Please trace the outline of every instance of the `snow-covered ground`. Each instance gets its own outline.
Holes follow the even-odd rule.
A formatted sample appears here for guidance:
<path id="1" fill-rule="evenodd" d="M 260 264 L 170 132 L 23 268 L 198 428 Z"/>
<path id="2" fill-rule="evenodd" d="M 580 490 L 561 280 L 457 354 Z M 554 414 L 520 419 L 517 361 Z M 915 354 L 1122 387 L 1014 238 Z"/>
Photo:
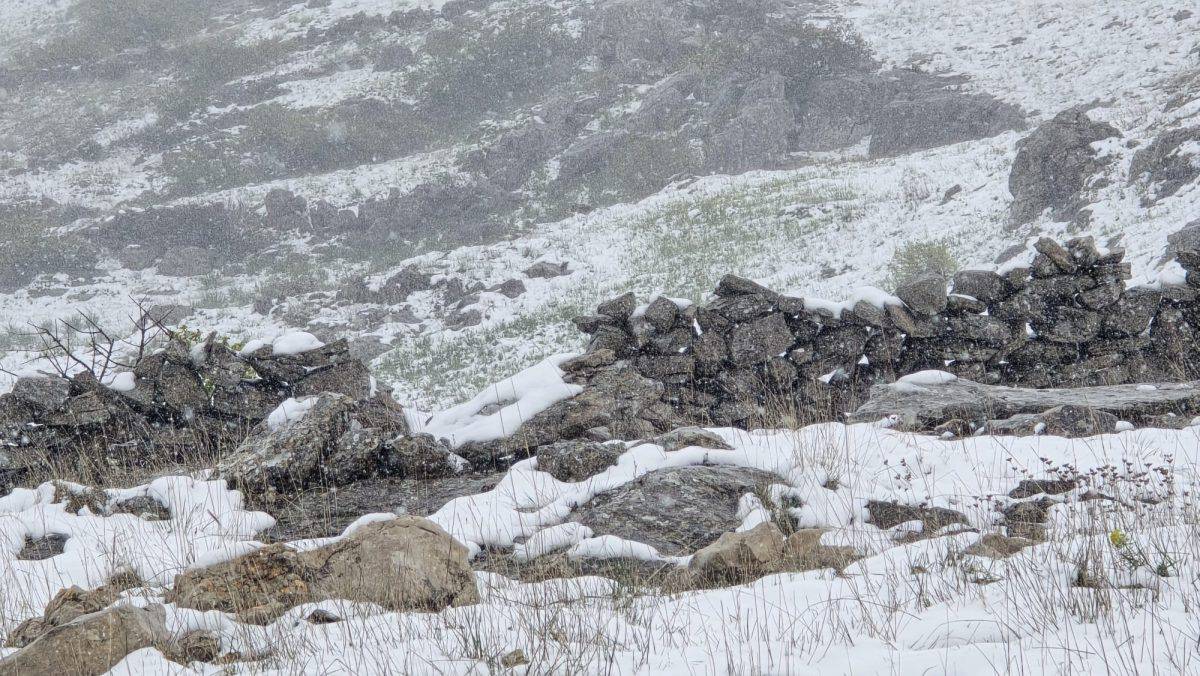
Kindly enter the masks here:
<path id="1" fill-rule="evenodd" d="M 6 58 L 25 41 L 37 36 L 39 31 L 55 19 L 59 17 L 74 4 L 74 0 L 5 0 L 0 6 L 0 59 Z"/>
<path id="2" fill-rule="evenodd" d="M 1200 11 L 1191 3 L 1174 0 L 1022 0 L 1000 3 L 983 0 L 862 0 L 837 6 L 879 58 L 891 65 L 916 67 L 933 72 L 969 75 L 970 87 L 1019 105 L 1043 119 L 1071 106 L 1101 102 L 1121 108 L 1133 121 L 1168 97 L 1160 86 L 1198 66 L 1194 49 L 1200 42 Z"/>
<path id="3" fill-rule="evenodd" d="M 770 470 L 802 504 L 790 511 L 800 525 L 827 528 L 823 543 L 852 545 L 866 557 L 843 570 L 777 574 L 740 587 L 664 595 L 595 577 L 526 584 L 479 572 L 482 603 L 435 613 L 391 613 L 367 604 L 321 603 L 346 621 L 324 626 L 301 621 L 316 605 L 298 607 L 267 627 L 244 626 L 226 614 L 168 608 L 168 626 L 177 636 L 201 627 L 219 633 L 224 649 L 266 660 L 238 666 L 238 673 L 493 673 L 501 657 L 519 648 L 531 662 L 526 673 L 750 673 L 875 674 L 914 673 L 1189 673 L 1200 668 L 1200 625 L 1195 616 L 1200 558 L 1196 495 L 1200 454 L 1196 430 L 1137 430 L 1076 440 L 1049 437 L 940 439 L 897 432 L 876 424 L 825 424 L 792 431 L 716 430 L 735 450 L 717 451 L 692 447 L 669 453 L 655 445 L 634 445 L 613 467 L 586 481 L 566 484 L 538 471 L 534 459 L 516 465 L 492 491 L 454 500 L 430 517 L 473 549 L 537 543 L 541 553 L 566 547 L 572 556 L 610 556 L 617 549 L 651 558 L 654 552 L 561 525 L 571 506 L 658 468 L 700 464 L 735 465 Z M 143 522 L 135 517 L 67 513 L 50 485 L 0 498 L 2 629 L 38 613 L 48 596 L 70 583 L 93 588 L 112 570 L 131 565 L 148 585 L 125 593 L 120 603 L 157 603 L 175 572 L 217 562 L 251 549 L 253 533 L 272 524 L 264 514 L 242 512 L 238 495 L 187 478 L 166 478 L 118 495 L 153 495 L 170 507 L 172 520 Z M 981 534 L 951 527 L 931 539 L 907 542 L 920 529 L 910 522 L 885 531 L 864 522 L 866 499 L 890 500 L 956 509 L 981 533 L 998 531 L 999 509 L 1013 502 L 1007 495 L 1023 478 L 1055 477 L 1060 469 L 1085 477 L 1078 489 L 1051 499 L 1048 540 L 1001 560 L 965 553 Z M 115 673 L 217 673 L 209 664 L 181 668 L 151 649 L 132 654 Z M 11 559 L 24 536 L 70 534 L 65 553 L 39 563 Z"/>

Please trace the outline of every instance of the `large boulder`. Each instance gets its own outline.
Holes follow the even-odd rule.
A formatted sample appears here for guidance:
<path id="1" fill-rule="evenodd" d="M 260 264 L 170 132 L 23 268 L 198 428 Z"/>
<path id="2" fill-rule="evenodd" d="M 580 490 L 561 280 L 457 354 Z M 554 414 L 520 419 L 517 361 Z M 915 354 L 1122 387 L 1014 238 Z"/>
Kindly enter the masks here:
<path id="1" fill-rule="evenodd" d="M 270 545 L 227 562 L 179 574 L 165 599 L 179 607 L 232 613 L 247 623 L 266 624 L 296 605 L 330 599 L 338 599 L 374 603 L 390 609 L 432 611 L 479 601 L 474 575 L 468 563 L 468 550 L 430 520 L 411 516 L 399 516 L 393 519 L 367 524 L 325 546 L 299 553 L 283 544 Z"/>
<path id="2" fill-rule="evenodd" d="M 448 607 L 473 604 L 479 600 L 475 577 L 468 561 L 468 550 L 432 521 L 412 516 L 399 516 L 390 520 L 368 524 L 330 545 L 303 554 L 304 561 L 314 572 L 313 588 L 319 597 L 374 603 L 393 610 L 438 611 Z"/>
<path id="3" fill-rule="evenodd" d="M 133 651 L 164 644 L 169 638 L 165 620 L 165 610 L 160 604 L 144 608 L 121 606 L 81 616 L 65 624 L 50 629 L 24 648 L 0 660 L 0 676 L 63 676 L 67 674 L 99 675 L 108 671 Z"/>
<path id="4" fill-rule="evenodd" d="M 324 393 L 310 397 L 286 401 L 230 454 L 217 467 L 219 473 L 239 486 L 256 493 L 266 491 L 290 492 L 316 485 L 343 485 L 366 477 L 410 474 L 428 476 L 443 476 L 457 471 L 450 453 L 444 445 L 428 436 L 410 435 L 406 419 L 400 406 L 384 395 L 358 401 L 342 394 Z"/>
<path id="5" fill-rule="evenodd" d="M 739 582 L 757 577 L 773 571 L 783 558 L 786 540 L 779 527 L 772 523 L 766 522 L 744 532 L 728 532 L 721 534 L 717 541 L 697 551 L 689 563 L 689 572 L 698 579 L 708 582 Z"/>
<path id="6" fill-rule="evenodd" d="M 1080 195 L 1089 179 L 1100 167 L 1097 154 L 1092 144 L 1121 134 L 1108 123 L 1092 121 L 1084 108 L 1072 108 L 1059 113 L 1056 117 L 1040 126 L 1018 144 L 1018 150 L 1009 178 L 1009 186 L 1013 199 L 1011 210 L 1012 220 L 1017 223 L 1029 222 L 1047 209 L 1051 209 L 1051 216 L 1057 220 L 1070 220 L 1082 206 Z"/>
<path id="7" fill-rule="evenodd" d="M 602 494 L 576 509 L 570 518 L 590 528 L 597 534 L 613 535 L 651 545 L 664 554 L 683 554 L 693 552 L 715 541 L 720 533 L 736 529 L 740 524 L 738 505 L 743 496 L 780 481 L 778 477 L 762 471 L 728 466 L 691 466 L 656 470 L 612 491 Z"/>
<path id="8" fill-rule="evenodd" d="M 877 110 L 872 121 L 872 133 L 869 153 L 871 157 L 886 157 L 975 139 L 991 137 L 1006 131 L 1024 127 L 1024 118 L 1019 108 L 986 95 L 933 94 L 910 100 L 893 101 Z"/>
<path id="9" fill-rule="evenodd" d="M 940 377 L 915 377 L 892 384 L 876 385 L 871 388 L 869 400 L 849 416 L 849 422 L 873 422 L 896 414 L 908 425 L 928 430 L 954 419 L 981 423 L 1022 414 L 1041 414 L 1056 407 L 1073 406 L 1110 414 L 1118 419 L 1132 422 L 1167 413 L 1190 414 L 1200 412 L 1200 382 L 1037 389 L 986 385 L 940 373 Z"/>

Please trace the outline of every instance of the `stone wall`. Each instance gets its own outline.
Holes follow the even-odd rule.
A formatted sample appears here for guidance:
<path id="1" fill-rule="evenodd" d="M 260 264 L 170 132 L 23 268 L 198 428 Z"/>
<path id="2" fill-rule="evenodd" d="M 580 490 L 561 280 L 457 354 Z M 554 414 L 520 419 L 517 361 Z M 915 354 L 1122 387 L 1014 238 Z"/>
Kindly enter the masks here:
<path id="1" fill-rule="evenodd" d="M 577 327 L 592 336 L 587 355 L 566 365 L 572 379 L 587 383 L 601 371 L 630 368 L 661 385 L 662 397 L 685 422 L 718 425 L 752 425 L 769 411 L 792 410 L 802 418 L 827 417 L 851 410 L 871 386 L 926 369 L 942 370 L 980 383 L 1042 387 L 1085 386 L 1196 378 L 1195 357 L 1200 356 L 1197 320 L 1200 315 L 1200 224 L 1194 224 L 1170 237 L 1174 255 L 1187 272 L 1187 283 L 1125 288 L 1132 273 L 1122 250 L 1101 251 L 1089 236 L 1060 243 L 1043 237 L 1030 264 L 1000 271 L 964 270 L 947 280 L 930 274 L 904 283 L 892 295 L 874 289 L 841 304 L 783 295 L 731 274 L 720 281 L 710 302 L 692 307 L 660 297 L 640 309 L 631 293 L 599 305 L 596 314 L 576 318 Z"/>

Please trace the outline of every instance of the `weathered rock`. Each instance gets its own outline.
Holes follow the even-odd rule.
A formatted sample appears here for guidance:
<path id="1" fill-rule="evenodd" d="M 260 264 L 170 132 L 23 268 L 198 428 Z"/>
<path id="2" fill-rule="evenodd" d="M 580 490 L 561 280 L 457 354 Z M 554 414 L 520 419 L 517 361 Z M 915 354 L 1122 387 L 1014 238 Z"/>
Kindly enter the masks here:
<path id="1" fill-rule="evenodd" d="M 1004 278 L 994 272 L 982 270 L 963 270 L 955 274 L 953 278 L 952 287 L 955 294 L 967 296 L 989 305 L 1007 298 L 1011 291 L 1009 284 Z"/>
<path id="2" fill-rule="evenodd" d="M 479 601 L 474 573 L 468 563 L 468 551 L 435 523 L 419 517 L 400 516 L 394 519 L 364 525 L 349 535 L 328 546 L 305 552 L 301 556 L 311 572 L 313 590 L 318 598 L 335 598 L 372 603 L 394 610 L 438 611 L 453 606 L 468 605 Z"/>
<path id="3" fill-rule="evenodd" d="M 0 676 L 61 676 L 65 674 L 104 674 L 131 652 L 163 643 L 168 637 L 165 621 L 165 610 L 160 604 L 144 608 L 121 606 L 82 616 L 64 625 L 52 628 L 22 649 L 0 660 Z"/>
<path id="4" fill-rule="evenodd" d="M 1117 418 L 1113 414 L 1078 405 L 1065 405 L 1052 408 L 1040 414 L 1018 414 L 1004 420 L 997 420 L 989 422 L 986 427 L 988 433 L 996 435 L 1008 434 L 1021 436 L 1041 434 L 1071 438 L 1092 436 L 1116 432 Z"/>
<path id="5" fill-rule="evenodd" d="M 539 470 L 550 474 L 561 481 L 581 481 L 597 474 L 612 466 L 626 450 L 623 444 L 608 444 L 580 441 L 563 441 L 541 446 L 537 450 L 537 466 Z"/>
<path id="6" fill-rule="evenodd" d="M 876 421 L 895 413 L 911 424 L 927 429 L 951 420 L 984 421 L 1010 417 L 1020 413 L 1039 414 L 1056 407 L 1069 405 L 1112 414 L 1118 419 L 1135 422 L 1145 417 L 1171 412 L 1184 413 L 1200 412 L 1200 383 L 1184 383 L 1145 385 L 1122 385 L 1050 389 L 1033 389 L 985 385 L 961 379 L 935 383 L 924 382 L 917 387 L 874 386 L 871 390 L 870 399 L 848 418 L 853 422 Z"/>
<path id="7" fill-rule="evenodd" d="M 730 342 L 730 353 L 734 364 L 745 365 L 761 363 L 775 356 L 786 353 L 792 346 L 795 340 L 783 316 L 777 313 L 740 325 L 734 330 Z"/>
<path id="8" fill-rule="evenodd" d="M 741 497 L 780 480 L 773 475 L 760 471 L 734 467 L 691 466 L 653 471 L 624 486 L 600 495 L 575 510 L 570 518 L 591 528 L 595 533 L 613 535 L 651 545 L 664 554 L 680 554 L 695 551 L 715 541 L 720 533 L 733 530 L 741 523 L 736 511 Z"/>
<path id="9" fill-rule="evenodd" d="M 1056 220 L 1070 220 L 1082 205 L 1080 195 L 1091 175 L 1099 169 L 1099 162 L 1092 144 L 1106 138 L 1121 135 L 1112 125 L 1091 120 L 1083 108 L 1073 108 L 1062 112 L 1018 143 L 1018 149 L 1009 178 L 1009 188 L 1014 198 L 1011 210 L 1012 220 L 1017 223 L 1027 223 L 1048 208 Z"/>
<path id="10" fill-rule="evenodd" d="M 404 468 L 413 454 L 406 452 L 411 445 L 402 447 L 392 456 L 387 441 L 406 434 L 409 430 L 403 413 L 395 403 L 381 397 L 357 402 L 343 394 L 325 393 L 300 404 L 308 409 L 299 419 L 279 422 L 274 428 L 265 422 L 217 466 L 220 475 L 255 493 L 270 489 L 287 492 L 320 483 L 340 485 L 362 478 L 386 472 L 394 467 Z M 422 453 L 417 462 L 424 463 L 429 455 Z"/>
<path id="11" fill-rule="evenodd" d="M 945 310 L 947 303 L 947 295 L 946 280 L 939 275 L 927 273 L 918 276 L 899 285 L 894 293 L 912 310 L 921 315 L 933 315 Z"/>
<path id="12" fill-rule="evenodd" d="M 689 571 L 697 580 L 711 584 L 733 584 L 755 579 L 775 570 L 780 564 L 784 556 L 785 536 L 774 523 L 763 523 L 747 531 L 722 533 L 715 542 L 696 551 L 688 566 Z"/>

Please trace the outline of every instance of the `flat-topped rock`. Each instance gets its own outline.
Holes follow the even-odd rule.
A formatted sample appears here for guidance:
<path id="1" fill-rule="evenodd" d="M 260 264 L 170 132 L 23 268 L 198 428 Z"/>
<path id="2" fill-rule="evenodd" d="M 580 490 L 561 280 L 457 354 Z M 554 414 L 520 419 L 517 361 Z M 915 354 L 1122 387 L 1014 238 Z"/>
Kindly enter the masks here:
<path id="1" fill-rule="evenodd" d="M 980 421 L 1003 419 L 1022 414 L 1038 414 L 1060 406 L 1084 407 L 1113 415 L 1122 420 L 1136 422 L 1146 417 L 1170 413 L 1183 414 L 1200 411 L 1200 382 L 1140 384 L 1050 389 L 1038 389 L 985 385 L 937 371 L 926 371 L 902 378 L 894 384 L 877 385 L 871 388 L 869 400 L 848 417 L 850 422 L 871 422 L 897 414 L 905 424 L 930 428 L 954 419 Z"/>

